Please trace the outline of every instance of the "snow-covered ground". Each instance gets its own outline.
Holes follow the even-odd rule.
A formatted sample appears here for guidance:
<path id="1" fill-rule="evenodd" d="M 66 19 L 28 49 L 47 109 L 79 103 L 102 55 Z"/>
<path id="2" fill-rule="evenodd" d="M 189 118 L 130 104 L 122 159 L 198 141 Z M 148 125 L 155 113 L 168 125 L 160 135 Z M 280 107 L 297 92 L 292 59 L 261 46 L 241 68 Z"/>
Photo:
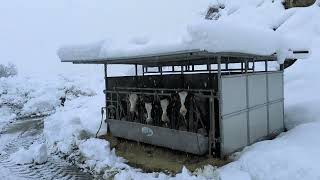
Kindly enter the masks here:
<path id="1" fill-rule="evenodd" d="M 25 178 L 17 177 L 16 175 L 12 174 L 13 173 L 9 170 L 5 168 L 1 167 L 0 172 L 0 177 L 1 179 L 10 180 L 26 180 Z"/>
<path id="2" fill-rule="evenodd" d="M 7 78 L 0 78 L 0 127 L 18 116 L 43 113 L 51 114 L 45 120 L 44 131 L 49 149 L 53 152 L 57 151 L 71 156 L 77 150 L 86 161 L 82 166 L 104 174 L 104 177 L 114 177 L 114 179 L 220 179 L 224 180 L 235 179 L 244 180 L 255 179 L 259 180 L 272 179 L 320 179 L 320 168 L 317 164 L 320 159 L 320 143 L 317 139 L 320 134 L 320 124 L 319 115 L 320 99 L 317 94 L 320 90 L 318 70 L 320 66 L 319 62 L 320 56 L 320 2 L 318 1 L 314 6 L 306 8 L 293 8 L 285 11 L 280 1 L 264 0 L 249 0 L 243 1 L 227 0 L 219 2 L 225 6 L 217 12 L 218 21 L 208 21 L 208 23 L 218 23 L 225 22 L 246 25 L 269 32 L 275 29 L 277 34 L 284 38 L 296 40 L 298 39 L 302 48 L 307 48 L 311 50 L 311 56 L 307 59 L 299 60 L 285 72 L 285 123 L 289 131 L 272 140 L 260 142 L 246 148 L 237 154 L 235 161 L 217 170 L 211 166 L 206 166 L 193 174 L 184 168 L 181 173 L 172 177 L 160 172 L 146 173 L 127 165 L 125 160 L 115 155 L 114 150 L 110 149 L 108 142 L 100 140 L 94 138 L 100 124 L 101 118 L 100 108 L 103 104 L 103 88 L 102 67 L 90 67 L 86 73 L 73 72 L 60 74 L 21 75 Z M 134 44 L 143 44 L 148 41 L 147 35 L 138 33 L 138 39 L 130 40 Z M 3 145 L 13 137 L 6 135 L 0 135 L 0 153 Z M 10 177 L 8 170 L 0 167 L 0 177 Z M 60 97 L 66 97 L 65 107 L 60 105 Z M 105 132 L 107 126 L 103 123 L 101 133 Z M 196 10 L 189 7 L 193 3 L 188 1 L 186 6 L 191 10 Z M 120 71 L 125 72 L 129 70 L 125 68 Z M 205 7 L 199 5 L 198 9 Z"/>

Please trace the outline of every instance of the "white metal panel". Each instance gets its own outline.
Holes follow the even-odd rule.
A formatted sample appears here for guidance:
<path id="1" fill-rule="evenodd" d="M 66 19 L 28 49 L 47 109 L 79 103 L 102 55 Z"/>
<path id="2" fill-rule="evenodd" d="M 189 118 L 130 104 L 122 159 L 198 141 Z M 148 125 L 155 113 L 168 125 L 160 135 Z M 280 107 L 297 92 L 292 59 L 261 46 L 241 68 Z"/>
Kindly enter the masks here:
<path id="1" fill-rule="evenodd" d="M 267 102 L 267 98 L 266 79 L 266 74 L 253 74 L 248 76 L 248 83 L 249 101 L 249 107 L 252 107 L 258 105 L 264 104 Z"/>
<path id="2" fill-rule="evenodd" d="M 228 154 L 233 152 L 247 145 L 247 139 L 248 141 L 247 134 L 247 113 L 245 112 L 243 113 L 227 117 L 224 118 L 222 122 L 223 129 L 222 146 L 223 152 L 224 154 Z"/>
<path id="3" fill-rule="evenodd" d="M 224 128 L 223 135 L 223 152 L 227 154 L 233 152 L 242 147 L 246 146 L 248 142 L 246 141 L 248 140 L 247 135 L 247 115 L 246 113 L 242 113 L 237 115 L 231 116 L 224 118 L 223 123 L 223 130 Z"/>
<path id="4" fill-rule="evenodd" d="M 283 120 L 284 119 L 283 114 L 283 101 L 272 104 L 269 105 L 269 134 L 276 132 L 279 130 L 282 130 L 284 125 Z"/>
<path id="5" fill-rule="evenodd" d="M 249 123 L 250 139 L 250 143 L 253 143 L 262 138 L 268 135 L 268 131 L 267 106 L 263 106 L 249 111 Z"/>
<path id="6" fill-rule="evenodd" d="M 222 79 L 222 88 L 221 86 L 222 100 L 223 104 L 222 105 L 222 114 L 224 115 L 238 111 L 245 109 L 247 105 L 246 104 L 246 76 L 223 76 Z"/>
<path id="7" fill-rule="evenodd" d="M 273 101 L 278 100 L 283 98 L 283 73 L 281 72 L 277 72 L 279 73 L 274 73 L 268 74 L 268 77 L 269 101 Z"/>
<path id="8" fill-rule="evenodd" d="M 261 73 L 257 73 L 245 75 L 237 75 L 223 76 L 221 81 L 222 113 L 221 127 L 222 149 L 222 154 L 229 154 L 237 150 L 255 142 L 267 136 L 271 133 L 278 132 L 283 129 L 283 76 L 282 72 L 276 72 L 267 74 Z M 271 101 L 273 104 L 268 105 Z M 268 99 L 268 93 L 269 95 L 269 102 Z"/>

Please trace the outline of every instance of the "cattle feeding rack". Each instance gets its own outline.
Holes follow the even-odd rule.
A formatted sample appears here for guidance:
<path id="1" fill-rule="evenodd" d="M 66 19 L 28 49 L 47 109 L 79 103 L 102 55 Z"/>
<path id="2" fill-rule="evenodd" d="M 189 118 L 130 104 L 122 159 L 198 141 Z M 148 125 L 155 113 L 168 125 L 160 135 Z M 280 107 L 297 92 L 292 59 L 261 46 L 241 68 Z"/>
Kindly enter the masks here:
<path id="1" fill-rule="evenodd" d="M 63 62 L 72 62 L 76 64 L 103 64 L 105 76 L 105 101 L 106 121 L 108 125 L 109 133 L 113 136 L 177 150 L 199 155 L 209 154 L 211 156 L 222 157 L 238 150 L 248 145 L 272 135 L 280 133 L 284 130 L 284 116 L 283 75 L 284 65 L 277 65 L 277 58 L 275 54 L 267 56 L 230 52 L 212 52 L 197 49 L 182 51 L 113 58 L 109 58 L 77 60 L 63 60 Z M 133 75 L 127 76 L 108 76 L 108 70 L 113 64 L 128 65 L 134 69 Z"/>

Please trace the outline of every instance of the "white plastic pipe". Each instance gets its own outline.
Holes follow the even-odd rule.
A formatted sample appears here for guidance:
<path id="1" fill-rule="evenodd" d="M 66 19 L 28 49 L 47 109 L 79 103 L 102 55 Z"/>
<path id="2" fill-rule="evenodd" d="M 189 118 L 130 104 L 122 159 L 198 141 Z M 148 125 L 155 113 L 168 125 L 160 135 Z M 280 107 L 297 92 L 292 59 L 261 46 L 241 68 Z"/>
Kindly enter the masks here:
<path id="1" fill-rule="evenodd" d="M 169 122 L 169 119 L 167 115 L 167 108 L 169 104 L 169 103 L 168 99 L 164 99 L 160 101 L 161 106 L 162 110 L 162 115 L 161 120 L 164 122 Z"/>
<path id="2" fill-rule="evenodd" d="M 146 122 L 148 123 L 152 122 L 151 112 L 152 110 L 152 104 L 150 103 L 145 103 L 145 107 L 147 112 L 147 117 Z"/>
<path id="3" fill-rule="evenodd" d="M 184 118 L 187 113 L 187 110 L 185 106 L 186 95 L 187 97 L 188 93 L 184 91 L 183 91 L 184 92 L 179 92 L 180 101 L 181 103 L 180 114 L 184 116 Z"/>
<path id="4" fill-rule="evenodd" d="M 309 58 L 311 54 L 311 50 L 309 49 L 289 49 L 288 53 L 286 54 L 286 58 L 289 59 L 305 59 Z"/>
<path id="5" fill-rule="evenodd" d="M 130 108 L 130 112 L 136 112 L 137 114 L 136 106 L 138 98 L 137 94 L 130 94 L 129 96 Z"/>

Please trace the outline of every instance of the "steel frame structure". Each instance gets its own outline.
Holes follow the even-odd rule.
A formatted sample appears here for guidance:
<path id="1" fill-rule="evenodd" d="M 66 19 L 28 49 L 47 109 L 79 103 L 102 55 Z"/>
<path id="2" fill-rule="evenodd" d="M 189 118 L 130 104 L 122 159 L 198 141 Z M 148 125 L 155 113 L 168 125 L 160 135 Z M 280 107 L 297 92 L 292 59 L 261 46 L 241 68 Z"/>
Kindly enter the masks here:
<path id="1" fill-rule="evenodd" d="M 108 106 L 108 93 L 125 94 L 135 91 L 136 93 L 153 95 L 152 94 L 160 93 L 164 95 L 168 95 L 172 92 L 186 91 L 205 92 L 210 92 L 210 95 L 205 96 L 210 99 L 210 115 L 211 119 L 208 140 L 208 152 L 210 156 L 213 155 L 220 157 L 225 155 L 221 150 L 221 133 L 220 135 L 222 117 L 221 111 L 222 103 L 221 91 L 222 75 L 257 73 L 256 68 L 256 62 L 264 62 L 264 70 L 258 72 L 269 72 L 268 65 L 268 61 L 276 61 L 275 56 L 261 56 L 237 54 L 221 53 L 213 53 L 205 54 L 205 57 L 199 61 L 194 63 L 188 59 L 191 53 L 196 53 L 188 51 L 185 56 L 183 53 L 180 55 L 184 56 L 183 61 L 174 61 L 170 60 L 159 63 L 161 57 L 166 55 L 161 55 L 149 57 L 132 57 L 139 61 L 128 60 L 125 58 L 121 58 L 109 60 L 98 60 L 87 62 L 85 63 L 104 64 L 105 80 L 105 86 L 108 87 L 108 64 L 128 64 L 133 63 L 135 70 L 135 76 L 162 75 L 169 74 L 195 74 L 199 73 L 218 74 L 218 91 L 201 89 L 184 89 L 146 88 L 132 88 L 118 87 L 111 90 L 105 90 L 105 95 L 106 107 Z M 144 62 L 140 59 L 152 58 L 156 63 L 152 64 L 151 60 Z M 215 117 L 215 113 L 214 112 L 215 108 L 219 108 L 218 118 Z M 235 63 L 238 63 L 239 67 L 233 69 L 230 65 Z M 215 107 L 214 101 L 219 102 L 219 107 Z M 205 65 L 205 68 L 199 69 L 195 67 Z M 169 54 L 170 58 L 174 58 L 176 54 Z M 142 74 L 139 75 L 139 66 L 142 70 Z M 283 66 L 280 66 L 279 71 L 283 71 Z M 155 69 L 155 71 L 150 71 L 150 68 Z M 218 123 L 212 121 L 218 119 Z M 215 126 L 220 126 L 219 129 Z M 79 63 L 78 61 L 73 63 Z M 105 109 L 108 111 L 108 108 Z"/>
<path id="2" fill-rule="evenodd" d="M 132 131 L 133 135 L 126 134 L 126 128 L 135 127 L 144 127 L 153 128 L 158 133 L 167 138 L 174 135 L 177 136 L 172 141 L 168 142 L 170 145 L 164 143 L 160 136 L 155 136 L 153 140 L 149 137 L 143 139 L 142 142 L 163 146 L 179 150 L 198 154 L 202 154 L 207 151 L 210 156 L 214 156 L 221 157 L 227 154 L 224 150 L 224 145 L 222 121 L 226 114 L 223 114 L 223 82 L 226 77 L 245 77 L 246 99 L 246 108 L 233 113 L 240 113 L 245 112 L 247 119 L 247 129 L 249 129 L 249 112 L 256 107 L 249 107 L 248 103 L 250 94 L 248 93 L 249 83 L 249 77 L 252 75 L 259 75 L 264 74 L 266 77 L 266 83 L 267 99 L 266 103 L 259 106 L 266 105 L 267 108 L 268 130 L 270 129 L 269 124 L 269 105 L 276 102 L 269 99 L 270 94 L 269 89 L 269 75 L 278 72 L 282 73 L 284 69 L 295 61 L 286 62 L 277 69 L 269 69 L 270 62 L 277 62 L 276 54 L 266 56 L 242 53 L 230 52 L 211 52 L 199 49 L 192 49 L 190 50 L 132 56 L 128 56 L 111 58 L 84 59 L 62 60 L 62 62 L 71 62 L 75 64 L 104 64 L 105 102 L 105 110 L 107 115 L 105 121 L 111 125 L 108 127 L 109 131 L 114 133 L 118 137 L 130 138 L 130 136 L 135 136 L 137 141 L 139 141 L 138 131 Z M 127 95 L 132 92 L 141 95 L 158 96 L 156 95 L 167 96 L 173 93 L 177 93 L 183 91 L 193 93 L 202 94 L 202 97 L 208 99 L 209 119 L 210 124 L 208 128 L 209 134 L 205 137 L 193 132 L 187 132 L 174 129 L 152 126 L 142 123 L 126 122 L 120 121 L 119 108 L 119 98 L 122 94 Z M 194 88 L 176 87 L 172 88 L 160 87 L 125 87 L 119 86 L 113 87 L 109 87 L 113 77 L 108 75 L 108 66 L 114 64 L 133 65 L 135 70 L 135 75 L 130 77 L 141 77 L 145 78 L 153 76 L 160 76 L 181 75 L 186 76 L 190 75 L 195 77 L 199 74 L 206 75 L 210 78 L 216 78 L 210 80 L 216 83 L 215 88 Z M 179 147 L 184 145 L 178 140 L 188 135 L 189 139 L 198 140 L 198 147 Z M 116 104 L 115 108 L 116 114 L 114 118 L 108 118 L 110 101 Z M 248 144 L 250 144 L 250 132 L 247 132 Z M 283 106 L 283 99 L 277 99 L 281 101 Z M 202 144 L 207 141 L 206 145 Z M 199 147 L 199 139 L 201 143 Z"/>

